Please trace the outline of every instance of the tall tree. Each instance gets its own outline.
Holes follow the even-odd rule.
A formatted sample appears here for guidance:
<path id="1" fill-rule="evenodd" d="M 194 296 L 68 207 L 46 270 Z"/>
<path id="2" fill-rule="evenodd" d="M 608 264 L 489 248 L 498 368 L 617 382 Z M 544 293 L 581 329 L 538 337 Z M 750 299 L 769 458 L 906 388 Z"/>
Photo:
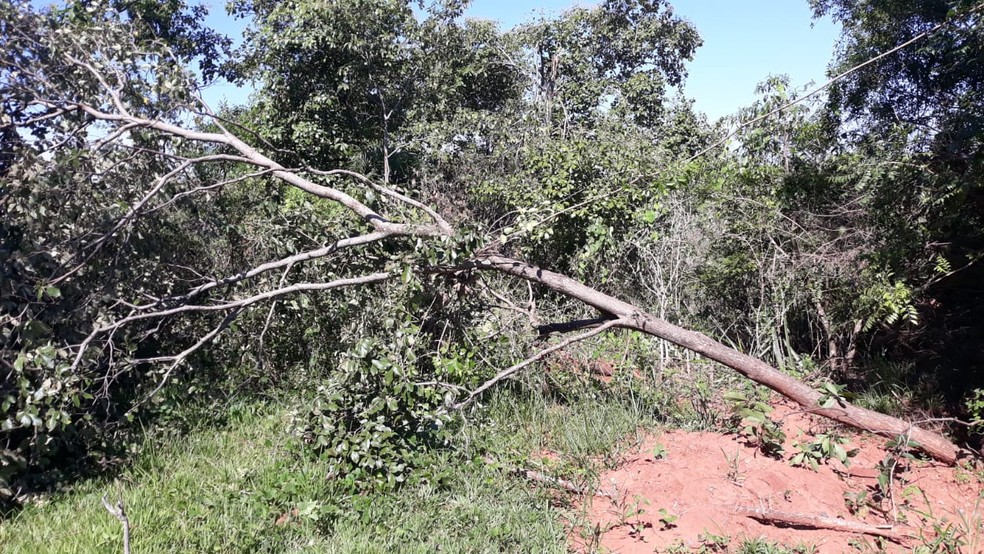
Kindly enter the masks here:
<path id="1" fill-rule="evenodd" d="M 966 368 L 955 375 L 933 375 L 958 396 L 967 384 L 984 385 L 979 376 L 980 340 L 984 333 L 978 315 L 984 307 L 984 298 L 977 285 L 984 276 L 984 266 L 978 262 L 984 255 L 984 116 L 984 3 L 967 0 L 812 0 L 816 15 L 829 15 L 843 25 L 843 36 L 832 71 L 839 72 L 878 56 L 875 62 L 862 65 L 835 84 L 830 91 L 828 107 L 832 123 L 839 125 L 845 145 L 854 145 L 855 162 L 844 158 L 839 177 L 855 182 L 879 247 L 872 261 L 918 304 L 925 327 L 914 338 L 899 337 L 901 348 L 935 353 L 940 357 L 922 356 L 933 366 Z M 912 42 L 911 47 L 895 47 Z"/>
<path id="2" fill-rule="evenodd" d="M 549 115 L 555 109 L 566 119 L 583 118 L 609 108 L 629 115 L 642 126 L 656 126 L 662 119 L 667 88 L 679 86 L 686 75 L 685 65 L 702 42 L 694 26 L 673 14 L 672 7 L 664 0 L 606 0 L 596 7 L 572 9 L 559 18 L 533 23 L 519 28 L 515 33 L 533 56 L 533 67 L 538 81 L 536 91 Z"/>

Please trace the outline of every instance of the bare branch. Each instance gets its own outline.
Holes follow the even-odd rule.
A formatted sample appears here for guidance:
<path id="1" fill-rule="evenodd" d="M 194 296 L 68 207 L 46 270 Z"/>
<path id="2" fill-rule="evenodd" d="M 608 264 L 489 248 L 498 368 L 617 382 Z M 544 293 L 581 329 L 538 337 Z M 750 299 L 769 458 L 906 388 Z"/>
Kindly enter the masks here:
<path id="1" fill-rule="evenodd" d="M 591 327 L 595 327 L 613 319 L 613 316 L 607 316 L 607 317 L 584 319 L 567 322 L 542 325 L 537 326 L 538 338 L 542 339 L 547 337 L 553 333 L 565 333 Z"/>
<path id="2" fill-rule="evenodd" d="M 106 112 L 84 103 L 74 102 L 64 106 L 41 100 L 34 102 L 51 109 L 78 109 L 98 120 L 136 125 L 193 141 L 222 144 L 232 147 L 256 166 L 268 168 L 275 177 L 305 192 L 343 205 L 377 230 L 396 234 L 418 236 L 450 236 L 452 230 L 442 218 L 435 219 L 436 225 L 426 225 L 392 222 L 387 219 L 350 195 L 334 188 L 314 183 L 272 160 L 231 133 L 215 133 L 190 130 L 171 123 L 134 116 L 124 112 L 119 114 Z M 390 191 L 393 198 L 407 198 L 394 191 Z M 407 199 L 416 204 L 422 205 L 415 201 Z"/>
<path id="3" fill-rule="evenodd" d="M 251 179 L 264 176 L 269 174 L 275 170 L 265 169 L 264 170 L 253 172 L 221 181 L 208 185 L 196 187 L 176 194 L 168 200 L 146 211 L 145 214 L 152 214 L 165 208 L 184 198 L 205 192 L 216 190 L 234 184 Z"/>
<path id="4" fill-rule="evenodd" d="M 151 309 L 165 302 L 169 303 L 189 300 L 216 287 L 233 284 L 243 281 L 273 270 L 299 263 L 325 257 L 342 249 L 354 246 L 365 245 L 385 239 L 393 235 L 387 232 L 376 232 L 349 238 L 342 239 L 324 247 L 300 253 L 278 260 L 262 264 L 238 274 L 205 283 L 191 290 L 184 294 L 163 299 L 157 303 L 141 307 L 142 310 Z"/>
<path id="5" fill-rule="evenodd" d="M 788 525 L 809 528 L 870 535 L 886 538 L 899 544 L 905 545 L 907 540 L 913 536 L 895 531 L 893 526 L 878 526 L 837 518 L 785 512 L 762 508 L 736 507 L 736 513 L 768 524 Z"/>
<path id="6" fill-rule="evenodd" d="M 148 394 L 142 399 L 134 404 L 127 412 L 127 414 L 131 413 L 138 407 L 148 401 L 162 389 L 169 379 L 175 369 L 179 366 L 193 353 L 197 351 L 210 342 L 229 326 L 243 310 L 237 309 L 228 314 L 218 326 L 208 333 L 203 336 L 194 344 L 177 355 L 162 357 L 137 360 L 133 360 L 135 364 L 144 363 L 151 363 L 171 361 L 171 364 L 165 372 L 157 386 Z"/>
<path id="7" fill-rule="evenodd" d="M 251 163 L 249 159 L 236 156 L 217 154 L 190 159 L 186 159 L 173 170 L 158 178 L 155 186 L 139 200 L 133 204 L 126 214 L 119 219 L 112 229 L 105 233 L 97 240 L 83 249 L 89 251 L 85 258 L 71 269 L 50 280 L 49 284 L 56 285 L 81 270 L 116 233 L 139 215 L 140 211 L 153 197 L 157 195 L 172 178 L 185 171 L 190 167 L 198 163 L 229 161 L 235 161 Z"/>
<path id="8" fill-rule="evenodd" d="M 270 327 L 277 305 L 277 301 L 273 301 L 270 305 L 264 324 L 257 341 L 257 369 L 262 371 L 264 365 L 265 347 L 265 337 Z M 286 266 L 280 280 L 279 287 L 283 287 L 290 272 L 293 267 L 293 264 Z"/>
<path id="9" fill-rule="evenodd" d="M 321 291 L 344 287 L 377 283 L 387 280 L 393 276 L 386 271 L 358 277 L 345 278 L 323 283 L 300 283 L 268 291 L 238 300 L 209 305 L 184 305 L 160 311 L 134 314 L 93 330 L 79 346 L 71 367 L 73 371 L 78 368 L 86 351 L 89 347 L 100 335 L 111 332 L 138 321 L 158 319 L 183 313 L 201 313 L 236 310 L 241 310 L 256 303 L 295 293 Z"/>
<path id="10" fill-rule="evenodd" d="M 619 326 L 637 330 L 665 340 L 731 368 L 748 378 L 777 392 L 820 415 L 863 430 L 889 436 L 898 436 L 908 433 L 919 444 L 919 448 L 939 460 L 950 464 L 955 463 L 961 451 L 956 445 L 941 435 L 897 418 L 847 403 L 835 408 L 820 408 L 821 392 L 759 359 L 722 344 L 701 333 L 682 328 L 644 311 L 633 305 L 603 293 L 565 276 L 517 260 L 494 255 L 487 255 L 471 261 L 468 267 L 484 270 L 493 270 L 541 284 L 559 293 L 617 317 Z"/>
<path id="11" fill-rule="evenodd" d="M 458 410 L 466 406 L 491 387 L 526 367 L 542 359 L 552 353 L 565 348 L 573 344 L 601 334 L 614 327 L 628 323 L 620 319 L 613 319 L 589 331 L 566 339 L 548 348 L 543 349 L 523 361 L 501 371 L 481 385 L 462 401 L 454 405 L 451 409 Z"/>
<path id="12" fill-rule="evenodd" d="M 364 175 L 353 171 L 341 169 L 335 169 L 327 171 L 323 171 L 312 168 L 306 170 L 322 176 L 342 175 L 354 178 L 368 185 L 379 192 L 394 199 L 425 212 L 428 216 L 432 218 L 445 235 L 450 235 L 454 233 L 453 227 L 441 216 L 434 210 L 425 204 L 400 193 L 392 189 L 376 183 Z"/>

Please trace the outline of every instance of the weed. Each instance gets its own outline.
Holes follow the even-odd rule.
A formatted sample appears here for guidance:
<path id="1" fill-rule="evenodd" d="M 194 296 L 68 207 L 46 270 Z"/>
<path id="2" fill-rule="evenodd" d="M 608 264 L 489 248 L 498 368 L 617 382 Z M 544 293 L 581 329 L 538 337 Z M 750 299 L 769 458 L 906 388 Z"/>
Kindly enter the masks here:
<path id="1" fill-rule="evenodd" d="M 818 389 L 821 395 L 818 401 L 818 405 L 822 408 L 832 408 L 839 405 L 843 407 L 853 394 L 846 391 L 846 385 L 840 385 L 828 382 L 826 382 Z"/>
<path id="2" fill-rule="evenodd" d="M 954 476 L 956 481 L 960 484 L 966 484 L 975 481 L 979 484 L 984 484 L 984 464 L 979 460 L 973 460 L 969 459 L 958 462 Z"/>
<path id="3" fill-rule="evenodd" d="M 733 404 L 733 411 L 736 417 L 740 418 L 743 427 L 741 433 L 751 439 L 765 455 L 778 459 L 783 455 L 786 436 L 779 425 L 767 416 L 774 409 L 764 402 L 749 398 L 743 394 L 736 392 L 729 392 L 724 395 L 725 399 Z"/>
<path id="4" fill-rule="evenodd" d="M 796 443 L 795 448 L 800 451 L 790 459 L 790 464 L 794 466 L 804 466 L 808 465 L 816 472 L 820 463 L 825 463 L 832 459 L 836 459 L 846 466 L 850 465 L 850 459 L 858 453 L 857 449 L 847 450 L 842 446 L 848 443 L 847 439 L 833 432 L 817 435 L 813 441 L 806 443 Z"/>
<path id="5" fill-rule="evenodd" d="M 871 500 L 868 496 L 868 490 L 862 490 L 858 491 L 849 491 L 844 493 L 845 504 L 849 512 L 853 515 L 857 516 L 862 519 L 868 514 Z"/>
<path id="6" fill-rule="evenodd" d="M 623 525 L 629 522 L 631 519 L 636 518 L 646 513 L 644 508 L 641 507 L 641 506 L 650 504 L 649 500 L 639 495 L 634 495 L 632 502 L 626 502 L 624 497 L 622 500 L 617 506 L 619 508 L 619 524 Z"/>
<path id="7" fill-rule="evenodd" d="M 867 537 L 857 537 L 848 542 L 849 546 L 860 553 L 869 554 L 886 554 L 887 542 L 885 539 L 878 537 L 871 539 Z"/>
<path id="8" fill-rule="evenodd" d="M 654 460 L 665 459 L 667 456 L 667 451 L 665 446 L 661 443 L 657 443 L 653 448 L 652 453 Z"/>
<path id="9" fill-rule="evenodd" d="M 957 528 L 951 523 L 945 520 L 932 523 L 933 533 L 932 537 L 926 537 L 922 531 L 920 531 L 920 539 L 924 542 L 913 550 L 914 554 L 923 554 L 952 553 L 957 554 L 965 551 L 961 548 L 967 545 L 961 537 Z"/>
<path id="10" fill-rule="evenodd" d="M 976 426 L 978 433 L 984 433 L 984 388 L 979 388 L 973 390 L 968 396 L 965 402 L 966 409 L 970 417 L 970 421 L 971 425 Z"/>
<path id="11" fill-rule="evenodd" d="M 741 486 L 745 479 L 744 472 L 741 471 L 740 466 L 740 449 L 736 449 L 734 456 L 729 456 L 722 448 L 722 452 L 726 459 L 728 466 L 728 471 L 727 476 L 728 480 L 737 485 Z"/>
<path id="12" fill-rule="evenodd" d="M 901 470 L 903 460 L 911 461 L 915 459 L 914 450 L 919 447 L 918 443 L 905 435 L 900 435 L 887 442 L 885 447 L 887 451 L 886 457 L 875 467 L 879 472 L 877 480 L 879 499 L 889 501 L 892 515 L 895 520 L 900 520 L 894 496 L 894 482 L 897 475 Z"/>
<path id="13" fill-rule="evenodd" d="M 701 548 L 700 552 L 713 553 L 722 552 L 726 552 L 731 541 L 730 537 L 726 535 L 716 535 L 705 530 L 698 538 L 701 543 Z"/>
<path id="14" fill-rule="evenodd" d="M 691 402 L 696 421 L 694 427 L 698 429 L 712 429 L 717 428 L 721 419 L 720 415 L 710 402 L 713 395 L 710 384 L 700 378 L 696 383 L 695 388 L 691 396 Z"/>
<path id="15" fill-rule="evenodd" d="M 952 514 L 953 520 L 946 516 L 940 517 L 934 516 L 931 505 L 927 502 L 926 512 L 914 511 L 932 525 L 932 534 L 928 536 L 921 530 L 920 537 L 922 544 L 913 550 L 917 554 L 982 552 L 984 548 L 984 491 L 975 502 L 974 508 L 969 512 L 961 509 Z"/>
<path id="16" fill-rule="evenodd" d="M 658 511 L 659 516 L 658 519 L 662 525 L 661 530 L 668 530 L 676 527 L 675 522 L 679 519 L 679 515 L 677 515 L 664 508 L 660 508 Z"/>
<path id="17" fill-rule="evenodd" d="M 686 545 L 682 539 L 679 539 L 670 545 L 664 550 L 665 554 L 692 554 L 693 550 Z M 703 548 L 698 552 L 699 554 L 704 552 Z"/>
<path id="18" fill-rule="evenodd" d="M 753 539 L 745 539 L 737 550 L 737 554 L 812 554 L 818 551 L 815 545 L 801 544 L 791 547 L 769 542 L 762 538 L 757 538 Z"/>

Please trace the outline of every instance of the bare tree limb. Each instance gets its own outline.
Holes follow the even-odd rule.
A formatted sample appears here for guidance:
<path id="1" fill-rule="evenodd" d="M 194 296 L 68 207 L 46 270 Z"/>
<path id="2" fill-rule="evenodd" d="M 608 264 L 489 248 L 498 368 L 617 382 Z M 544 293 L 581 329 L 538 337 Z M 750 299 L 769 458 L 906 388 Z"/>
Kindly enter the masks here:
<path id="1" fill-rule="evenodd" d="M 364 175 L 353 171 L 342 169 L 336 169 L 325 171 L 315 169 L 310 167 L 306 170 L 322 176 L 342 175 L 354 178 L 368 185 L 382 194 L 388 196 L 422 211 L 432 218 L 441 230 L 447 235 L 451 235 L 455 232 L 453 228 L 443 217 L 430 207 L 423 203 L 411 198 L 388 187 L 376 183 Z"/>
<path id="2" fill-rule="evenodd" d="M 591 327 L 596 327 L 614 319 L 614 316 L 607 316 L 607 317 L 584 319 L 560 323 L 555 323 L 537 326 L 538 338 L 544 339 L 553 333 L 565 333 Z"/>
<path id="3" fill-rule="evenodd" d="M 617 322 L 618 326 L 637 330 L 665 340 L 729 367 L 748 378 L 773 390 L 798 403 L 812 413 L 864 430 L 890 437 L 909 436 L 918 444 L 920 449 L 937 459 L 948 464 L 955 463 L 961 451 L 957 446 L 940 434 L 921 428 L 903 420 L 853 405 L 845 401 L 838 407 L 824 408 L 820 406 L 821 392 L 760 360 L 729 347 L 700 333 L 679 327 L 644 311 L 633 305 L 603 293 L 563 275 L 536 267 L 521 261 L 496 255 L 487 255 L 473 260 L 469 266 L 482 270 L 492 270 L 522 278 L 545 286 L 570 298 L 577 300 L 618 318 L 594 330 L 603 331 Z"/>
<path id="4" fill-rule="evenodd" d="M 71 369 L 77 369 L 89 347 L 100 335 L 111 332 L 138 321 L 163 318 L 183 313 L 241 310 L 259 302 L 274 299 L 292 293 L 321 291 L 350 286 L 363 285 L 381 282 L 389 279 L 393 276 L 385 271 L 358 277 L 340 279 L 323 283 L 300 283 L 256 294 L 246 298 L 210 305 L 183 305 L 168 309 L 153 312 L 139 313 L 122 318 L 106 325 L 95 329 L 79 344 Z"/>
<path id="5" fill-rule="evenodd" d="M 448 236 L 451 229 L 440 219 L 433 225 L 406 223 L 396 223 L 390 221 L 350 195 L 335 188 L 317 184 L 295 173 L 264 155 L 231 133 L 217 133 L 190 130 L 171 123 L 131 115 L 123 110 L 119 113 L 106 112 L 85 103 L 73 102 L 65 105 L 43 100 L 37 100 L 33 102 L 50 109 L 78 109 L 98 120 L 123 124 L 133 124 L 174 136 L 200 142 L 223 144 L 234 149 L 256 166 L 268 168 L 275 177 L 309 194 L 339 203 L 354 213 L 377 230 L 406 235 L 419 236 Z M 389 196 L 403 200 L 405 196 L 394 193 Z"/>
<path id="6" fill-rule="evenodd" d="M 272 301 L 270 306 L 262 328 L 257 341 L 257 370 L 262 371 L 264 366 L 265 346 L 265 337 L 271 325 L 276 309 L 278 302 Z M 283 287 L 290 272 L 294 265 L 292 264 L 286 267 L 282 275 L 278 286 Z"/>
<path id="7" fill-rule="evenodd" d="M 548 348 L 543 349 L 530 357 L 501 371 L 473 391 L 462 401 L 452 406 L 454 410 L 462 409 L 487 390 L 499 382 L 509 377 L 524 368 L 542 359 L 548 355 L 580 341 L 599 335 L 612 328 L 628 323 L 619 319 L 613 319 L 589 331 L 566 339 Z"/>
<path id="8" fill-rule="evenodd" d="M 737 507 L 735 512 L 740 515 L 751 518 L 764 523 L 835 531 L 876 536 L 885 538 L 904 546 L 912 536 L 895 531 L 893 526 L 876 526 L 854 521 L 814 515 L 785 512 L 762 508 Z"/>
<path id="9" fill-rule="evenodd" d="M 207 282 L 181 295 L 169 297 L 153 304 L 137 308 L 141 310 L 152 309 L 165 302 L 177 302 L 186 301 L 217 287 L 233 284 L 249 279 L 273 270 L 324 257 L 348 247 L 366 245 L 393 236 L 390 232 L 375 232 L 364 235 L 342 239 L 324 247 L 300 253 L 256 266 L 240 273 L 220 279 Z"/>

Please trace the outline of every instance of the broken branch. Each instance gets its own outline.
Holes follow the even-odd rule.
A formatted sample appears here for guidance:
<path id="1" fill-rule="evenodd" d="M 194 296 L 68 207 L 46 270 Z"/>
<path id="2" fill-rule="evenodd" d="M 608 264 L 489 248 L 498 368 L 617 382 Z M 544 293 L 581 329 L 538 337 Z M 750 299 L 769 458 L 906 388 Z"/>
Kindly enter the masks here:
<path id="1" fill-rule="evenodd" d="M 885 538 L 904 546 L 905 541 L 913 537 L 895 531 L 892 525 L 876 526 L 854 521 L 828 517 L 777 511 L 773 510 L 744 507 L 738 507 L 735 512 L 740 515 L 754 519 L 763 523 L 809 528 L 870 535 Z"/>
<path id="2" fill-rule="evenodd" d="M 100 498 L 104 508 L 114 517 L 120 521 L 123 531 L 123 550 L 124 554 L 131 554 L 130 539 L 130 525 L 124 507 L 122 500 L 119 500 L 114 507 L 108 500 L 105 494 Z"/>

